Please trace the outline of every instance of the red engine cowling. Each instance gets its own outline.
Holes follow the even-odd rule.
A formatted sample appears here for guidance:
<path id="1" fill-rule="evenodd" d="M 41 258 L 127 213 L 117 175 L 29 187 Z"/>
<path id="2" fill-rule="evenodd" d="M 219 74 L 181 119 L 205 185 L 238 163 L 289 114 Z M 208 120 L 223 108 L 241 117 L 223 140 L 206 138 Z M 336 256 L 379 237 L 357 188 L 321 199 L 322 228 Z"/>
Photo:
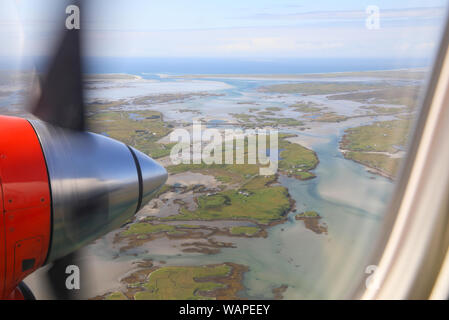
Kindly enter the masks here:
<path id="1" fill-rule="evenodd" d="M 20 299 L 24 297 L 17 286 L 25 277 L 44 264 L 49 249 L 51 230 L 51 200 L 48 175 L 45 161 L 40 143 L 30 123 L 24 119 L 9 117 L 0 117 L 0 254 L 0 299 Z"/>
<path id="2" fill-rule="evenodd" d="M 68 130 L 35 120 L 30 121 L 19 118 L 0 116 L 0 293 L 0 299 L 22 299 L 27 288 L 20 282 L 36 269 L 47 263 L 58 261 L 121 225 L 146 204 L 165 182 L 167 178 L 167 171 L 156 162 L 144 154 L 118 141 L 93 133 Z"/>

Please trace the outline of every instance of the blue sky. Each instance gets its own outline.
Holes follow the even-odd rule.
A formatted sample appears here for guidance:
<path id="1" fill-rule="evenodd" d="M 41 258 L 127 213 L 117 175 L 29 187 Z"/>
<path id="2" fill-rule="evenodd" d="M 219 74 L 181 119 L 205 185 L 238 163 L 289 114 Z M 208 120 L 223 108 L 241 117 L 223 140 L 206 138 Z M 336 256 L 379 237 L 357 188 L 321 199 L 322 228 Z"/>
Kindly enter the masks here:
<path id="1" fill-rule="evenodd" d="M 265 59 L 298 58 L 426 58 L 433 54 L 437 45 L 446 12 L 447 0 L 386 0 L 382 1 L 346 0 L 316 0 L 310 1 L 276 0 L 165 0 L 161 1 L 147 0 L 88 0 L 89 10 L 82 10 L 83 27 L 87 32 L 86 54 L 92 56 L 137 57 L 196 57 Z M 54 33 L 62 28 L 65 17 L 64 0 L 0 0 L 0 56 L 29 55 L 47 55 L 54 39 Z M 368 30 L 365 26 L 366 14 L 365 10 L 368 5 L 376 5 L 381 9 L 380 30 Z"/>

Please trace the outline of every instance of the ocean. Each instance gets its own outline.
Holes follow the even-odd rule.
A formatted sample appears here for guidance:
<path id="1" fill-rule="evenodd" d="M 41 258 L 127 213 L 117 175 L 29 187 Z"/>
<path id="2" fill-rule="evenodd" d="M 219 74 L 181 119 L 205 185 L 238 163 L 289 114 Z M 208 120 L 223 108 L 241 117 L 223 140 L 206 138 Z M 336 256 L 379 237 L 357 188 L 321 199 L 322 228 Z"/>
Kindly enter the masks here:
<path id="1" fill-rule="evenodd" d="M 301 58 L 295 59 L 274 58 L 270 59 L 257 59 L 199 58 L 174 58 L 98 57 L 86 57 L 84 61 L 84 72 L 93 74 L 98 73 L 125 73 L 134 74 L 153 73 L 174 74 L 293 74 L 366 71 L 399 69 L 418 68 L 424 68 L 430 65 L 429 59 L 394 58 L 386 59 L 350 58 L 328 59 Z M 35 67 L 40 71 L 45 71 L 49 58 L 40 57 L 6 58 L 0 56 L 0 70 L 28 70 Z"/>

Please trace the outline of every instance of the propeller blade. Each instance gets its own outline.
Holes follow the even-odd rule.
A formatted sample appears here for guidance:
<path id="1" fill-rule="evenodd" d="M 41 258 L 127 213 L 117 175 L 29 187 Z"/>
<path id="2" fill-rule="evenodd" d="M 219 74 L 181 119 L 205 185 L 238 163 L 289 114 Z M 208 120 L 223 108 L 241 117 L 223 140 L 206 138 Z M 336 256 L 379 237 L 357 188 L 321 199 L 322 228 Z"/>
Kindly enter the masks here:
<path id="1" fill-rule="evenodd" d="M 60 127 L 80 131 L 85 131 L 85 126 L 82 71 L 81 50 L 81 29 L 65 29 L 62 41 L 56 54 L 50 64 L 47 72 L 41 85 L 41 94 L 36 103 L 31 109 L 31 113 L 41 120 Z M 80 1 L 76 4 L 79 6 Z"/>

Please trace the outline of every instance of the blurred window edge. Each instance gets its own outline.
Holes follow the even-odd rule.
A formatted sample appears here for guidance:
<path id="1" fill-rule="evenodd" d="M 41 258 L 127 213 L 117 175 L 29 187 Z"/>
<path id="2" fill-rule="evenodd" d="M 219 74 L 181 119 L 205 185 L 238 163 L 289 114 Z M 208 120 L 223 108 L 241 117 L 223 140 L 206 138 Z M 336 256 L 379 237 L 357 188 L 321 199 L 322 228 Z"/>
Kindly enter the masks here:
<path id="1" fill-rule="evenodd" d="M 449 143 L 449 21 L 447 17 L 441 42 L 422 102 L 422 107 L 411 139 L 407 158 L 404 162 L 394 195 L 384 220 L 384 227 L 375 253 L 371 261 L 378 261 L 378 267 L 373 278 L 373 285 L 359 290 L 358 297 L 362 299 L 447 299 L 449 294 Z"/>

